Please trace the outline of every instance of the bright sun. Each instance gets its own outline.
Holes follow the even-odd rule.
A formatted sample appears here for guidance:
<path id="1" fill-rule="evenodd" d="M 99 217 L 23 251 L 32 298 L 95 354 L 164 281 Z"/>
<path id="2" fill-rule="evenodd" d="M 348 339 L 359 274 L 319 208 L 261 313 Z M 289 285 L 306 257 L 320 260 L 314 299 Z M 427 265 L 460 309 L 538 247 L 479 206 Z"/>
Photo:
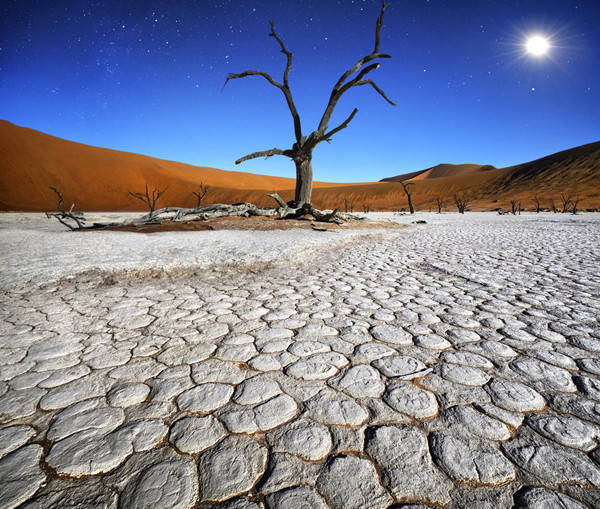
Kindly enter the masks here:
<path id="1" fill-rule="evenodd" d="M 546 37 L 539 35 L 535 35 L 528 38 L 525 45 L 527 52 L 532 55 L 538 57 L 545 55 L 548 51 L 550 46 L 548 39 Z"/>

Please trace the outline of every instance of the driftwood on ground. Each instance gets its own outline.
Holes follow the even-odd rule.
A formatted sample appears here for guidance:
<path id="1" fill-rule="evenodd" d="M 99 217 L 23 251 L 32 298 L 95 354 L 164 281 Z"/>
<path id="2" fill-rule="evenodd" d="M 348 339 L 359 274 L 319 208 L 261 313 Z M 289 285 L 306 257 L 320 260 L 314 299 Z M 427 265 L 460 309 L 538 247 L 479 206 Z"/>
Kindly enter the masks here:
<path id="1" fill-rule="evenodd" d="M 277 193 L 267 194 L 276 201 L 279 207 L 275 208 L 264 208 L 251 203 L 223 204 L 212 204 L 194 208 L 166 207 L 152 211 L 140 217 L 119 222 L 95 223 L 87 225 L 83 213 L 72 211 L 74 205 L 66 212 L 63 207 L 63 197 L 57 189 L 51 188 L 59 196 L 58 213 L 46 213 L 47 217 L 53 217 L 72 230 L 112 228 L 122 226 L 141 226 L 151 224 L 160 224 L 166 221 L 176 222 L 198 220 L 205 221 L 212 218 L 232 216 L 248 217 L 253 216 L 278 217 L 278 219 L 294 219 L 311 215 L 315 221 L 320 222 L 341 224 L 349 220 L 360 220 L 360 217 L 340 212 L 336 209 L 332 211 L 320 211 L 310 204 L 306 203 L 299 206 L 293 202 L 286 203 Z"/>

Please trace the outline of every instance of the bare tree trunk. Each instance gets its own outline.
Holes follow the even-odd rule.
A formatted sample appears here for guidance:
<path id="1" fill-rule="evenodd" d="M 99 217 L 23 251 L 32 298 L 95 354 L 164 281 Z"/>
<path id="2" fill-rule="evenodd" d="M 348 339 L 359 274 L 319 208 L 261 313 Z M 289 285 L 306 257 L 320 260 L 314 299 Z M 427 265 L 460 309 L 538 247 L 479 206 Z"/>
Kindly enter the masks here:
<path id="1" fill-rule="evenodd" d="M 311 202 L 313 172 L 311 158 L 310 158 L 296 159 L 294 160 L 296 167 L 296 180 L 295 199 L 297 206 Z"/>
<path id="2" fill-rule="evenodd" d="M 411 186 L 414 186 L 414 183 L 408 182 L 401 182 L 401 184 L 405 193 L 407 197 L 409 208 L 410 214 L 414 214 L 414 209 L 412 201 L 411 193 L 412 191 Z"/>

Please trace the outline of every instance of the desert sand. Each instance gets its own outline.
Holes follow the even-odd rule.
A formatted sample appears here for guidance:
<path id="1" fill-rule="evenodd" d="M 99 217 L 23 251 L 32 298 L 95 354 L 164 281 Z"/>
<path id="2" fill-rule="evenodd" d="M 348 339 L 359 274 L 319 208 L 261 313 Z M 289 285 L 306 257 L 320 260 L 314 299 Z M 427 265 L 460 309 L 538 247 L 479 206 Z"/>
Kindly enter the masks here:
<path id="1" fill-rule="evenodd" d="M 202 182 L 211 188 L 204 203 L 234 203 L 246 201 L 263 206 L 273 206 L 274 202 L 264 194 L 276 191 L 286 200 L 293 198 L 294 179 L 201 167 L 134 154 L 90 146 L 64 140 L 0 120 L 0 210 L 23 211 L 44 211 L 56 209 L 56 198 L 49 185 L 60 189 L 69 205 L 74 202 L 77 210 L 95 210 L 126 211 L 143 210 L 143 204 L 128 195 L 128 191 L 143 191 L 146 183 L 152 188 L 168 188 L 159 205 L 191 207 L 196 203 L 192 194 Z M 471 196 L 470 209 L 477 210 L 509 209 L 511 200 L 520 201 L 524 209 L 532 209 L 534 196 L 539 196 L 542 207 L 549 208 L 551 199 L 560 207 L 562 192 L 579 199 L 578 209 L 600 209 L 600 142 L 571 149 L 531 162 L 503 169 L 494 169 L 476 164 L 460 165 L 443 164 L 420 172 L 414 172 L 411 178 L 415 206 L 421 210 L 436 210 L 436 197 L 444 198 L 447 210 L 455 210 L 453 195 L 462 194 Z M 319 209 L 345 209 L 346 202 L 355 210 L 392 211 L 408 207 L 406 197 L 399 182 L 353 183 L 346 184 L 314 182 L 313 203 Z"/>

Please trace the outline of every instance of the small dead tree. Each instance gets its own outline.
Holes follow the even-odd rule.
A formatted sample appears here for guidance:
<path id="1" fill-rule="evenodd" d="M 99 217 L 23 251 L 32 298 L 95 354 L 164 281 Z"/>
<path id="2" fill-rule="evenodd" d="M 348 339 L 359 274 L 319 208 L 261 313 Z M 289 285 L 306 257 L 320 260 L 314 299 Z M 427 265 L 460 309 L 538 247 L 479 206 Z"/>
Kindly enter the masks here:
<path id="1" fill-rule="evenodd" d="M 412 186 L 414 186 L 414 183 L 410 182 L 400 182 L 403 188 L 403 190 L 407 197 L 409 208 L 410 214 L 414 214 L 415 211 L 413 206 L 412 199 Z"/>
<path id="2" fill-rule="evenodd" d="M 362 208 L 363 209 L 363 213 L 369 213 L 370 211 L 370 205 L 365 203 L 363 203 Z"/>
<path id="3" fill-rule="evenodd" d="M 146 182 L 145 189 L 145 193 L 137 192 L 129 192 L 129 195 L 145 203 L 149 207 L 150 211 L 150 216 L 155 211 L 157 202 L 161 196 L 168 188 L 161 189 L 153 189 L 151 195 L 149 192 L 148 185 Z"/>
<path id="4" fill-rule="evenodd" d="M 438 196 L 437 198 L 436 196 L 436 203 L 438 214 L 441 214 L 442 210 L 445 206 L 446 204 L 443 198 Z"/>
<path id="5" fill-rule="evenodd" d="M 511 205 L 511 213 L 514 215 L 516 215 L 517 211 L 517 202 L 516 200 L 512 200 L 510 201 Z"/>
<path id="6" fill-rule="evenodd" d="M 578 210 L 577 208 L 578 202 L 581 200 L 577 197 L 574 197 L 571 202 L 572 206 L 571 207 L 571 213 L 574 215 L 576 215 Z"/>
<path id="7" fill-rule="evenodd" d="M 349 213 L 347 212 L 353 213 L 354 203 L 353 201 L 347 199 L 349 198 L 345 197 L 344 198 L 344 206 L 345 212 Z"/>
<path id="8" fill-rule="evenodd" d="M 58 201 L 57 208 L 59 212 L 55 213 L 50 213 L 46 212 L 46 217 L 56 219 L 62 224 L 72 230 L 81 229 L 85 228 L 85 223 L 86 221 L 82 212 L 73 212 L 74 204 L 72 204 L 69 210 L 65 210 L 63 206 L 64 202 L 63 196 L 58 189 L 52 186 L 48 186 L 58 197 Z"/>
<path id="9" fill-rule="evenodd" d="M 522 207 L 522 203 L 520 200 L 518 203 L 518 215 L 521 215 Z"/>
<path id="10" fill-rule="evenodd" d="M 203 199 L 206 195 L 207 194 L 209 189 L 207 185 L 206 185 L 202 182 L 200 182 L 199 187 L 199 191 L 192 191 L 192 193 L 197 199 L 197 203 L 196 208 L 200 208 Z"/>
<path id="11" fill-rule="evenodd" d="M 570 193 L 562 193 L 561 192 L 560 197 L 562 204 L 562 213 L 566 213 L 569 211 L 571 203 L 571 197 Z"/>
<path id="12" fill-rule="evenodd" d="M 536 213 L 539 213 L 541 210 L 540 200 L 538 196 L 536 194 L 533 198 L 534 206 L 535 204 L 535 209 Z"/>
<path id="13" fill-rule="evenodd" d="M 295 140 L 291 148 L 284 150 L 277 148 L 255 152 L 235 160 L 236 165 L 248 160 L 261 157 L 268 158 L 275 155 L 286 156 L 293 160 L 296 168 L 296 182 L 294 202 L 293 206 L 300 207 L 311 202 L 313 177 L 312 160 L 312 152 L 322 141 L 331 142 L 333 136 L 347 127 L 358 111 L 355 107 L 348 117 L 339 125 L 330 130 L 329 123 L 335 108 L 342 96 L 353 87 L 370 86 L 390 104 L 395 105 L 377 85 L 370 79 L 365 79 L 366 75 L 380 67 L 380 63 L 367 64 L 377 59 L 392 58 L 388 55 L 380 52 L 380 33 L 387 3 L 383 1 L 376 23 L 374 49 L 366 56 L 360 59 L 343 73 L 334 85 L 324 112 L 317 127 L 308 137 L 303 135 L 300 116 L 296 108 L 289 83 L 289 76 L 292 66 L 292 60 L 293 54 L 287 49 L 279 35 L 275 32 L 274 22 L 270 21 L 271 30 L 268 35 L 274 38 L 286 58 L 286 64 L 282 82 L 276 81 L 270 74 L 260 71 L 248 70 L 238 74 L 228 74 L 224 86 L 231 80 L 253 76 L 260 76 L 282 92 L 292 117 Z"/>
<path id="14" fill-rule="evenodd" d="M 558 212 L 557 211 L 557 207 L 556 206 L 553 198 L 551 198 L 550 201 L 550 210 L 554 213 Z"/>
<path id="15" fill-rule="evenodd" d="M 459 213 L 464 214 L 464 213 L 467 208 L 469 203 L 469 199 L 466 195 L 456 194 L 454 196 L 454 201 Z"/>

